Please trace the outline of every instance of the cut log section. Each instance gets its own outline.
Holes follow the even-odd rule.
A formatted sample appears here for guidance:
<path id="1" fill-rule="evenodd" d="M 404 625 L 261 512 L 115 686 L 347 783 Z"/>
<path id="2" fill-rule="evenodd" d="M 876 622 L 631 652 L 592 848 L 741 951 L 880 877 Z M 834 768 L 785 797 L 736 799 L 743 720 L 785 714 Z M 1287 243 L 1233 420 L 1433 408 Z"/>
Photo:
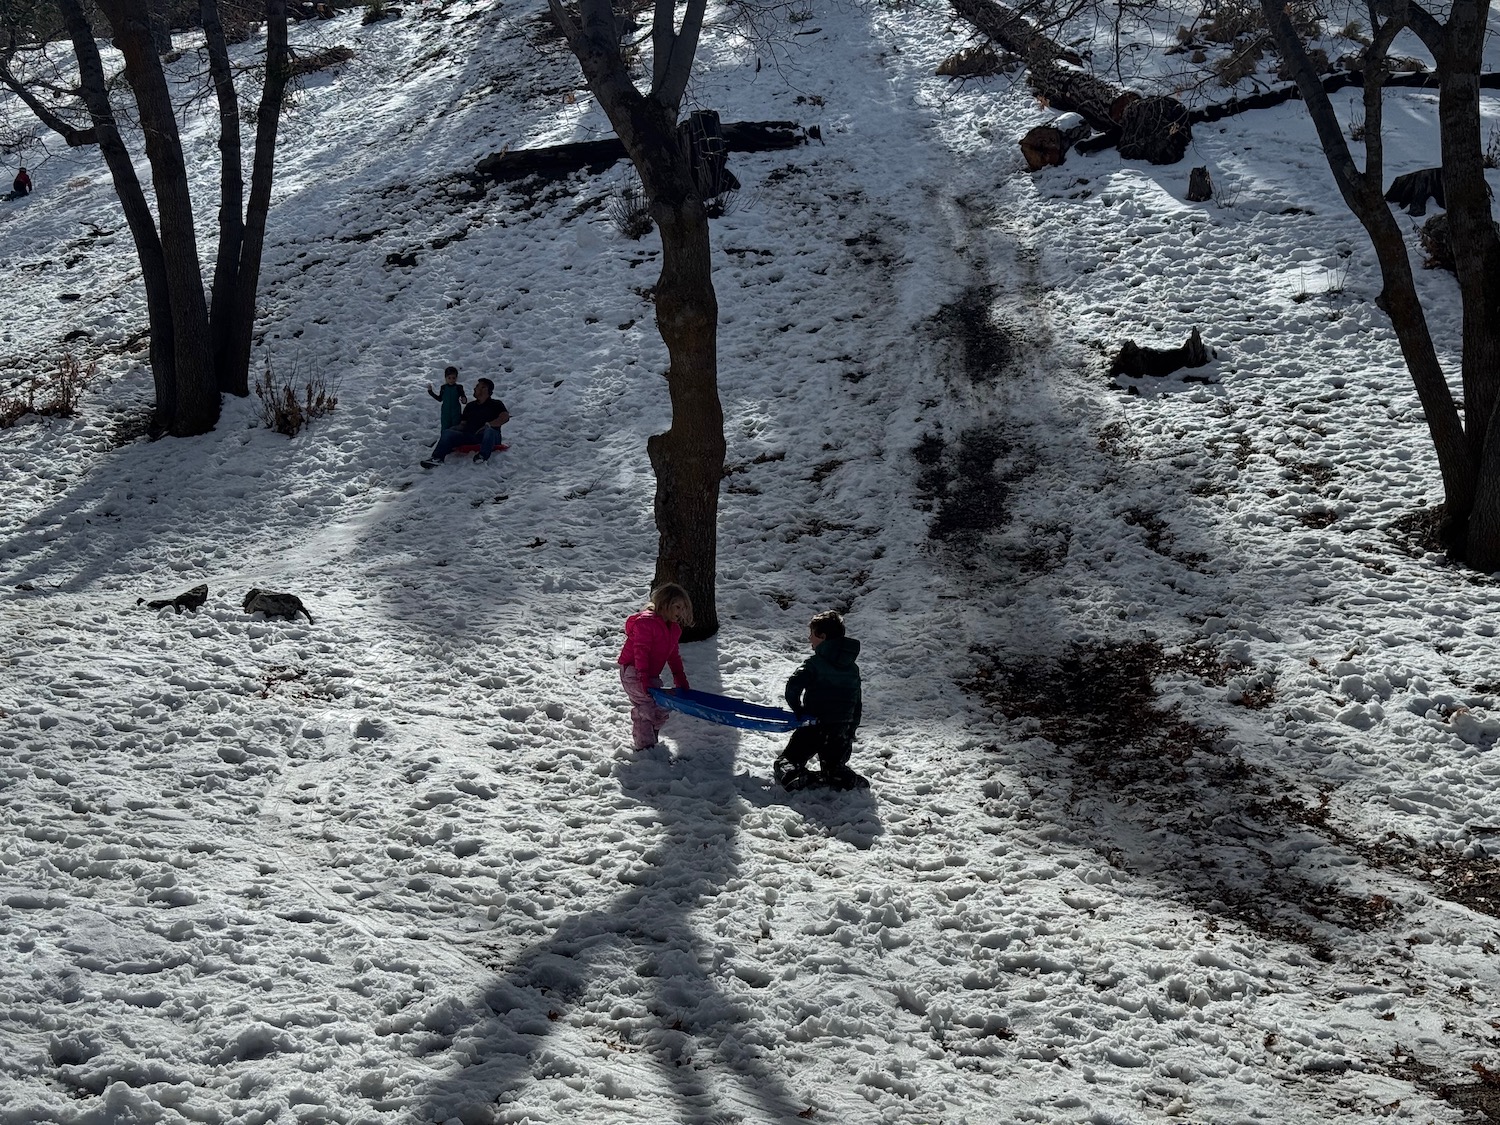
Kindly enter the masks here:
<path id="1" fill-rule="evenodd" d="M 1110 376 L 1123 375 L 1134 378 L 1145 376 L 1164 376 L 1185 368 L 1194 368 L 1206 365 L 1214 357 L 1202 342 L 1199 330 L 1196 326 L 1182 346 L 1176 348 L 1162 349 L 1138 346 L 1133 340 L 1126 340 L 1112 362 L 1109 372 Z"/>
<path id="2" fill-rule="evenodd" d="M 486 157 L 476 165 L 478 176 L 501 182 L 517 181 L 534 175 L 550 180 L 561 179 L 583 169 L 597 175 L 627 157 L 623 144 L 616 137 L 602 140 L 570 143 L 535 149 L 506 150 Z M 719 127 L 724 151 L 755 152 L 789 149 L 807 142 L 808 132 L 792 121 L 725 122 Z"/>
<path id="3" fill-rule="evenodd" d="M 1020 146 L 1029 170 L 1035 172 L 1044 167 L 1053 167 L 1062 165 L 1068 150 L 1092 133 L 1092 127 L 1077 114 L 1068 114 L 1049 124 L 1037 126 L 1028 131 L 1021 139 Z"/>

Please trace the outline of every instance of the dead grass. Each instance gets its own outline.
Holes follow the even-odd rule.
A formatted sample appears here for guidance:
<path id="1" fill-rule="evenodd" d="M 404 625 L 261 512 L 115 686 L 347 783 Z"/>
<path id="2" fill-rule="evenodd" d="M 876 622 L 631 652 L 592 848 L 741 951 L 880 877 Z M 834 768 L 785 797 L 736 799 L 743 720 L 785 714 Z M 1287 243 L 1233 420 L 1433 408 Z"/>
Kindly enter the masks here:
<path id="1" fill-rule="evenodd" d="M 321 371 L 304 375 L 294 362 L 286 376 L 278 376 L 268 358 L 263 376 L 254 382 L 253 389 L 260 402 L 261 420 L 266 427 L 288 436 L 296 436 L 309 421 L 332 412 L 338 404 L 337 382 Z"/>
<path id="2" fill-rule="evenodd" d="M 1007 68 L 1007 61 L 988 44 L 979 44 L 962 49 L 940 62 L 935 75 L 959 79 L 974 77 L 992 77 L 1004 73 Z"/>
<path id="3" fill-rule="evenodd" d="M 68 351 L 60 359 L 52 372 L 34 374 L 18 389 L 0 397 L 0 428 L 10 428 L 27 416 L 71 417 L 76 415 L 81 398 L 98 373 L 96 360 L 81 361 Z"/>

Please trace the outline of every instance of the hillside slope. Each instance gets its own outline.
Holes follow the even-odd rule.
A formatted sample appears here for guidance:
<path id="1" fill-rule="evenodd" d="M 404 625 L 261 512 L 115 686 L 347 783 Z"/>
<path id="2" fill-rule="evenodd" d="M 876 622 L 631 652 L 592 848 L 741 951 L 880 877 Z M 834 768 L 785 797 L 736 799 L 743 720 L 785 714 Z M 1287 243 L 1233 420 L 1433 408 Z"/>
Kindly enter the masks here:
<path id="1" fill-rule="evenodd" d="M 306 84 L 287 122 L 256 359 L 337 379 L 341 405 L 291 441 L 258 427 L 253 402 L 228 401 L 218 431 L 196 440 L 115 441 L 150 387 L 128 342 L 144 321 L 136 265 L 95 154 L 52 151 L 32 163 L 41 191 L 0 212 L 0 269 L 27 281 L 4 298 L 7 371 L 49 359 L 81 327 L 106 374 L 77 419 L 32 421 L 0 433 L 0 663 L 0 1123 L 703 1121 L 975 1122 L 1461 1120 L 1471 1065 L 1495 1059 L 1496 923 L 1485 901 L 1500 835 L 1495 797 L 1494 587 L 1398 543 L 1389 530 L 1437 489 L 1419 411 L 1375 296 L 1379 278 L 1295 105 L 1202 129 L 1188 161 L 1209 165 L 1233 206 L 1184 204 L 1187 167 L 1143 170 L 1106 153 L 1027 178 L 1011 140 L 1045 115 L 1012 79 L 953 85 L 933 71 L 965 38 L 945 15 L 897 6 L 817 9 L 786 52 L 765 60 L 716 23 L 692 97 L 734 119 L 817 123 L 825 143 L 730 162 L 746 189 L 713 231 L 729 462 L 720 523 L 720 635 L 683 650 L 694 685 L 775 703 L 815 611 L 837 606 L 864 645 L 866 716 L 854 762 L 874 780 L 867 795 L 783 795 L 768 781 L 775 740 L 675 718 L 662 749 L 634 754 L 614 663 L 623 618 L 642 603 L 656 551 L 646 438 L 666 425 L 665 360 L 648 301 L 659 249 L 621 237 L 605 210 L 626 169 L 533 189 L 470 190 L 467 171 L 497 149 L 603 135 L 603 120 L 532 5 L 452 3 L 362 29 L 356 14 L 297 30 L 306 45 L 348 43 L 356 60 Z M 499 463 L 418 469 L 438 422 L 424 385 L 447 363 L 495 380 L 513 418 Z M 1196 324 L 1220 354 L 1209 368 L 1120 390 L 1100 373 L 1121 337 L 1175 344 Z M 298 591 L 317 624 L 264 621 L 239 609 L 248 586 Z M 187 125 L 208 229 L 212 134 L 191 114 Z M 212 600 L 190 616 L 135 606 L 201 581 Z M 1387 156 L 1395 173 L 1433 160 L 1416 126 Z"/>

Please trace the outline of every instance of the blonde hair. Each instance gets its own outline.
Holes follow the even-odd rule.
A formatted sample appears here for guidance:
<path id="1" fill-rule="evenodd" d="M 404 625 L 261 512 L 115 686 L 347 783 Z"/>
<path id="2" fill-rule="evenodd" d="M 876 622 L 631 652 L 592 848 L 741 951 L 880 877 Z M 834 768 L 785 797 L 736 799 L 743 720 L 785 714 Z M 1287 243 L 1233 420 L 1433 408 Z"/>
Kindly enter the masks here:
<path id="1" fill-rule="evenodd" d="M 652 590 L 646 608 L 658 613 L 663 612 L 674 603 L 680 601 L 686 605 L 687 611 L 686 624 L 691 625 L 693 621 L 693 602 L 685 588 L 676 583 L 665 583 Z"/>

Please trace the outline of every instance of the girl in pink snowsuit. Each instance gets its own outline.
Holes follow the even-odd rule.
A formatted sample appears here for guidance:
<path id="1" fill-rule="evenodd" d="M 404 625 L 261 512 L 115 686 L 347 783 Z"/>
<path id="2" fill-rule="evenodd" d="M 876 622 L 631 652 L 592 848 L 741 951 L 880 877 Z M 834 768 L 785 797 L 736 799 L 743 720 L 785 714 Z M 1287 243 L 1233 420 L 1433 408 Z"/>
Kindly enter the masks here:
<path id="1" fill-rule="evenodd" d="M 669 582 L 652 591 L 649 602 L 643 610 L 630 616 L 625 623 L 626 642 L 618 658 L 621 683 L 631 703 L 632 739 L 635 750 L 643 750 L 656 745 L 660 729 L 671 715 L 653 700 L 647 689 L 662 686 L 661 674 L 664 666 L 670 666 L 676 689 L 689 688 L 678 648 L 682 625 L 692 625 L 693 615 L 691 599 L 681 586 Z"/>

